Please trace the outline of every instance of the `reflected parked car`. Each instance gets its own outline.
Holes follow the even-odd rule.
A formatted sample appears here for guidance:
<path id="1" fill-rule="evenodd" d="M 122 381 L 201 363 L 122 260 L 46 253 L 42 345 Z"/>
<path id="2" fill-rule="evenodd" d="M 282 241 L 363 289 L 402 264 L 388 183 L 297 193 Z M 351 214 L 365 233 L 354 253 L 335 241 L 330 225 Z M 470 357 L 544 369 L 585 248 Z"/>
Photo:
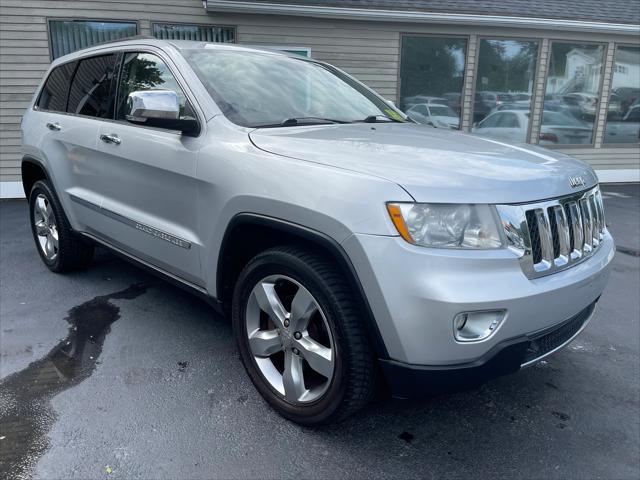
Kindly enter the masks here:
<path id="1" fill-rule="evenodd" d="M 496 105 L 490 112 L 490 114 L 498 111 L 511 110 L 520 110 L 529 111 L 531 107 L 530 101 L 515 101 L 515 102 Z"/>
<path id="2" fill-rule="evenodd" d="M 460 119 L 456 112 L 448 106 L 443 104 L 417 104 L 405 112 L 410 118 L 419 123 L 432 125 L 437 127 L 444 124 L 450 128 L 457 129 L 459 128 Z"/>
<path id="3" fill-rule="evenodd" d="M 563 113 L 544 110 L 540 134 L 540 145 L 565 144 L 587 144 L 591 142 L 592 128 L 588 125 L 576 119 L 572 116 Z M 520 109 L 494 112 L 472 129 L 473 133 L 480 135 L 511 142 L 522 143 L 526 141 L 530 116 L 529 112 Z"/>
<path id="4" fill-rule="evenodd" d="M 622 117 L 621 121 L 607 121 L 604 142 L 607 143 L 636 143 L 640 142 L 640 103 L 631 106 L 626 114 Z"/>
<path id="5" fill-rule="evenodd" d="M 621 115 L 625 115 L 630 108 L 640 100 L 640 88 L 628 87 L 619 87 L 612 90 L 612 95 L 616 95 L 620 100 L 620 105 Z"/>
<path id="6" fill-rule="evenodd" d="M 590 93 L 580 93 L 576 92 L 563 95 L 561 100 L 570 105 L 576 105 L 580 110 L 581 116 L 584 118 L 592 118 L 596 115 L 598 107 L 598 96 Z"/>
<path id="7" fill-rule="evenodd" d="M 462 105 L 462 97 L 461 93 L 450 92 L 452 93 L 446 93 L 441 96 L 446 100 L 446 104 L 460 116 Z"/>
<path id="8" fill-rule="evenodd" d="M 406 110 L 417 104 L 446 104 L 447 100 L 442 97 L 423 95 L 417 95 L 413 96 L 405 97 L 402 102 L 405 110 Z"/>

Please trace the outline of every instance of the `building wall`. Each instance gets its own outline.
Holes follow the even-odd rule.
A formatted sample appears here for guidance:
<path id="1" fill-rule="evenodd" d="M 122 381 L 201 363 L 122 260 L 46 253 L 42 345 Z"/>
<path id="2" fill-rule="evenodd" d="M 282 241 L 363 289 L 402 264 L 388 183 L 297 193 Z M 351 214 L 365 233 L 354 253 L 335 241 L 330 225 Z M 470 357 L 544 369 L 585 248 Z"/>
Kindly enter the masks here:
<path id="1" fill-rule="evenodd" d="M 515 29 L 500 29 L 377 22 L 362 22 L 262 15 L 241 15 L 206 13 L 201 0 L 66 1 L 58 0 L 0 0 L 0 179 L 5 196 L 20 185 L 7 183 L 20 181 L 20 118 L 50 62 L 47 18 L 59 18 L 103 20 L 134 20 L 138 22 L 138 33 L 149 35 L 153 21 L 228 25 L 236 27 L 238 44 L 309 47 L 313 57 L 333 64 L 352 74 L 387 98 L 397 100 L 399 87 L 400 42 L 402 33 L 416 33 L 440 35 L 462 35 L 470 37 L 464 93 L 466 103 L 473 103 L 473 82 L 478 39 L 484 36 L 544 39 L 571 39 L 603 42 L 611 46 L 615 42 L 638 44 L 638 38 L 597 34 L 581 35 L 577 33 Z M 623 177 L 607 174 L 612 179 L 622 178 L 638 181 L 640 176 L 640 146 L 626 147 L 584 148 L 567 148 L 563 150 L 592 164 L 596 169 L 623 172 Z M 613 53 L 610 48 L 606 59 L 610 68 Z M 598 122 L 601 137 L 604 121 L 603 115 Z M 537 89 L 543 92 L 545 83 L 539 82 Z M 463 123 L 468 128 L 471 122 L 468 117 Z"/>

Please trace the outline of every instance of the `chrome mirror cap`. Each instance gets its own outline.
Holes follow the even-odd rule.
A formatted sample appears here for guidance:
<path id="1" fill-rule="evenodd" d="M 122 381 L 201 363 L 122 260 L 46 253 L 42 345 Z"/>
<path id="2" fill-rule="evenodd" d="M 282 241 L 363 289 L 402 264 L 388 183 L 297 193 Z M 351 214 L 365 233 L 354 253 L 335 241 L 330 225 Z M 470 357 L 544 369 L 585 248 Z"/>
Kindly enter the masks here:
<path id="1" fill-rule="evenodd" d="M 175 120 L 179 119 L 180 111 L 180 104 L 178 96 L 175 91 L 167 90 L 149 90 L 145 91 L 136 91 L 129 93 L 127 102 L 129 114 L 126 116 L 127 120 L 135 122 L 144 122 L 148 119 L 164 119 Z"/>

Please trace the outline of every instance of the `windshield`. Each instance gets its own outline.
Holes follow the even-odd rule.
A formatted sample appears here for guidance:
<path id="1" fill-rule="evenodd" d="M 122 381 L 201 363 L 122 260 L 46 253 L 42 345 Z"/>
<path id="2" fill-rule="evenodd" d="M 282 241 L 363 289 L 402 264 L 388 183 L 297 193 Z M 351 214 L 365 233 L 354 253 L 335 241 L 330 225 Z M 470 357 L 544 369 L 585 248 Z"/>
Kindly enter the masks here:
<path id="1" fill-rule="evenodd" d="M 559 112 L 549 111 L 544 111 L 543 114 L 542 124 L 547 125 L 561 125 L 576 126 L 583 127 L 584 124 L 571 115 L 567 115 L 563 113 Z"/>
<path id="2" fill-rule="evenodd" d="M 347 76 L 324 65 L 311 61 L 271 53 L 198 49 L 187 49 L 183 54 L 226 117 L 236 124 L 248 127 L 279 126 L 286 121 L 287 126 L 298 124 L 344 122 L 354 122 L 378 116 L 381 121 L 389 120 L 403 121 L 403 117 L 388 104 Z M 289 122 L 296 118 L 299 122 Z"/>
<path id="3" fill-rule="evenodd" d="M 446 106 L 429 106 L 430 111 L 432 116 L 442 116 L 455 117 L 457 116 L 455 112 L 450 108 Z"/>

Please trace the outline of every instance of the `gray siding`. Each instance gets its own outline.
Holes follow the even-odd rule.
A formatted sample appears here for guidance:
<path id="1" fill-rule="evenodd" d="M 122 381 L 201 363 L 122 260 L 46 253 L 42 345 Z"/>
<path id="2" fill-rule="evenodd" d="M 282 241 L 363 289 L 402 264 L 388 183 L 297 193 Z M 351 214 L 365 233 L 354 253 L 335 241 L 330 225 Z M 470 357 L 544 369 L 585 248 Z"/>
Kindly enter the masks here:
<path id="1" fill-rule="evenodd" d="M 20 118 L 50 62 L 47 26 L 47 18 L 76 18 L 122 20 L 137 20 L 140 34 L 150 34 L 151 23 L 157 21 L 228 25 L 237 27 L 237 41 L 242 44 L 308 47 L 315 58 L 332 63 L 352 74 L 389 99 L 397 100 L 401 33 L 454 34 L 470 37 L 464 101 L 473 103 L 473 80 L 470 76 L 475 69 L 477 36 L 495 35 L 534 38 L 546 37 L 611 42 L 611 36 L 591 34 L 586 37 L 575 33 L 528 31 L 512 29 L 493 30 L 489 28 L 328 20 L 260 15 L 206 14 L 201 0 L 54 1 L 50 0 L 0 0 L 0 181 L 19 181 L 20 177 Z M 640 150 L 638 146 L 595 149 L 568 149 L 562 150 L 589 161 L 595 168 L 614 169 L 640 168 Z M 637 43 L 638 39 L 620 37 L 614 41 Z M 535 88 L 538 95 L 545 87 L 541 81 Z M 469 126 L 471 118 L 465 117 L 465 127 Z M 605 119 L 601 115 L 599 124 Z"/>

